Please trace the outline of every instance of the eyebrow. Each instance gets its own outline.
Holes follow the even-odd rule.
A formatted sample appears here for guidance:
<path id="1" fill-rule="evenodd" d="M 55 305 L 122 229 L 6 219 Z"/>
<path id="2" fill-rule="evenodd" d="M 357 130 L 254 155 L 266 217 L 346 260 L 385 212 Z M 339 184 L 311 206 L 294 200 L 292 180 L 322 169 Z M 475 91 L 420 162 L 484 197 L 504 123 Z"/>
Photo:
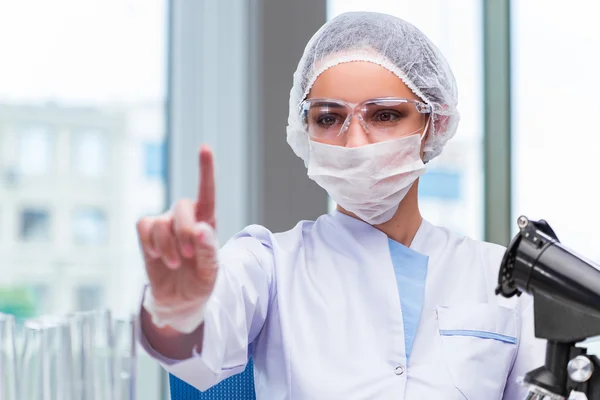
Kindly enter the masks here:
<path id="1" fill-rule="evenodd" d="M 323 101 L 320 101 L 313 103 L 310 105 L 319 107 L 338 108 L 345 108 L 345 106 L 341 104 L 334 102 Z"/>

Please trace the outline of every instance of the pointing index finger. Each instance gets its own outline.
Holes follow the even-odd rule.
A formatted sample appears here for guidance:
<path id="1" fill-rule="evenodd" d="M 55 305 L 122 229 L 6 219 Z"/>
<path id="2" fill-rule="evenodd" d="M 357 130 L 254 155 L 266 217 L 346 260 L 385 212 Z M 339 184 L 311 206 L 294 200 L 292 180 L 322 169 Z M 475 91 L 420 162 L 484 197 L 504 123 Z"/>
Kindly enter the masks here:
<path id="1" fill-rule="evenodd" d="M 215 220 L 215 187 L 214 170 L 213 155 L 211 150 L 207 145 L 203 145 L 200 150 L 199 155 L 199 184 L 198 197 L 196 205 L 196 220 L 206 222 L 214 226 Z"/>

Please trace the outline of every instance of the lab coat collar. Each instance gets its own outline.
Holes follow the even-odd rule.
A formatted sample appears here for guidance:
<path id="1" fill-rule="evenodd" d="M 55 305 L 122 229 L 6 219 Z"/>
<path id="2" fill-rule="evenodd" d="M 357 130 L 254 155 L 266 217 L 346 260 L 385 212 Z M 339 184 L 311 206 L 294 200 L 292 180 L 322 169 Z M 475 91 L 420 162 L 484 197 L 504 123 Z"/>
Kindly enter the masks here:
<path id="1" fill-rule="evenodd" d="M 335 209 L 331 214 L 332 219 L 344 227 L 355 239 L 359 243 L 364 242 L 366 238 L 371 238 L 376 241 L 385 241 L 386 245 L 388 238 L 386 234 L 369 224 L 361 220 L 345 214 Z M 433 226 L 423 218 L 421 224 L 414 237 L 409 248 L 423 255 L 429 256 L 427 251 L 428 237 Z"/>

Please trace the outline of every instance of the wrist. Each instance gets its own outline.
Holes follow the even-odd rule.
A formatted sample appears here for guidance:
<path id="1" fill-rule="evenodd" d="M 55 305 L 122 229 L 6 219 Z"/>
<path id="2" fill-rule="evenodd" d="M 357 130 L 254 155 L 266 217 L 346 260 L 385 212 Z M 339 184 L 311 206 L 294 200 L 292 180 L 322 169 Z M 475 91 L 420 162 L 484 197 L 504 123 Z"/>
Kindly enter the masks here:
<path id="1" fill-rule="evenodd" d="M 204 310 L 207 298 L 200 298 L 189 301 L 179 302 L 178 304 L 168 305 L 157 301 L 153 296 L 151 287 L 147 286 L 145 290 L 142 306 L 149 316 L 153 325 L 159 329 L 164 331 L 165 335 L 171 335 L 175 336 L 176 332 L 185 334 L 189 334 L 198 328 L 204 320 Z"/>

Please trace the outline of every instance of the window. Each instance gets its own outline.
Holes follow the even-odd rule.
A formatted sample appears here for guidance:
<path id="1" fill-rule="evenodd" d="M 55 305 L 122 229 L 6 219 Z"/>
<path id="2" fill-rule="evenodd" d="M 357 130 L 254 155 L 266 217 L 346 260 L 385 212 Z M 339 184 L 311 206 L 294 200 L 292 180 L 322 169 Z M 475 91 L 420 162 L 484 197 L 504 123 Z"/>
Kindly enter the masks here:
<path id="1" fill-rule="evenodd" d="M 100 177 L 104 175 L 107 164 L 107 158 L 106 139 L 102 132 L 96 131 L 87 131 L 85 132 L 75 132 L 73 135 L 74 139 L 73 154 L 73 169 L 80 175 L 86 177 Z"/>
<path id="2" fill-rule="evenodd" d="M 27 208 L 22 211 L 20 217 L 20 238 L 24 241 L 48 241 L 50 238 L 50 215 L 47 209 L 39 209 Z"/>
<path id="3" fill-rule="evenodd" d="M 20 174 L 27 176 L 37 176 L 47 174 L 50 170 L 53 157 L 52 135 L 47 128 L 40 127 L 28 128 L 19 132 L 19 148 L 18 167 Z"/>
<path id="4" fill-rule="evenodd" d="M 75 244 L 80 245 L 97 245 L 106 244 L 108 239 L 108 222 L 105 214 L 102 210 L 95 208 L 82 208 L 75 211 L 73 224 L 74 240 Z"/>
<path id="5" fill-rule="evenodd" d="M 459 108 L 461 119 L 456 136 L 449 141 L 442 154 L 428 164 L 428 172 L 420 178 L 420 205 L 424 218 L 435 224 L 444 226 L 457 232 L 479 239 L 483 239 L 483 203 L 484 199 L 483 176 L 483 165 L 482 70 L 483 66 L 482 59 L 481 0 L 463 0 L 459 6 L 446 0 L 409 1 L 405 0 L 372 0 L 368 2 L 353 0 L 328 0 L 328 17 L 331 18 L 343 12 L 354 11 L 374 11 L 395 15 L 413 24 L 426 34 L 442 52 L 447 59 L 455 75 L 459 89 Z"/>
<path id="6" fill-rule="evenodd" d="M 600 249 L 597 231 L 600 221 L 598 206 L 600 191 L 597 175 L 600 170 L 600 158 L 595 155 L 600 145 L 600 138 L 595 120 L 595 110 L 600 109 L 600 80 L 597 67 L 600 61 L 600 26 L 597 22 L 597 16 L 600 12 L 600 3 L 583 0 L 574 0 L 567 3 L 532 0 L 511 2 L 512 22 L 512 138 L 513 148 L 512 205 L 513 215 L 512 222 L 513 234 L 517 231 L 516 220 L 520 214 L 533 219 L 546 219 L 563 244 L 595 262 L 600 262 Z"/>
<path id="7" fill-rule="evenodd" d="M 79 309 L 106 307 L 123 316 L 139 310 L 139 289 L 144 282 L 145 274 L 135 230 L 135 221 L 141 210 L 156 214 L 164 210 L 166 187 L 164 175 L 157 176 L 150 185 L 140 172 L 140 142 L 165 142 L 165 125 L 168 0 L 20 0 L 0 2 L 0 200 L 4 226 L 10 225 L 11 235 L 23 241 L 43 241 L 52 243 L 41 251 L 23 251 L 23 246 L 7 245 L 3 234 L 0 244 L 0 275 L 9 288 L 37 292 L 26 303 L 28 312 L 19 315 L 35 316 L 44 313 L 63 315 Z M 143 399 L 159 400 L 160 382 L 157 378 L 158 365 L 140 352 L 138 397 Z M 20 179 L 32 176 L 41 179 Z"/>
<path id="8" fill-rule="evenodd" d="M 145 176 L 149 179 L 164 179 L 166 175 L 165 161 L 166 149 L 165 143 L 148 142 L 143 144 L 143 155 Z"/>
<path id="9" fill-rule="evenodd" d="M 449 202 L 456 201 L 460 201 L 462 192 L 461 187 L 462 174 L 458 171 L 435 169 L 429 171 L 421 177 L 419 184 L 419 194 L 422 198 L 437 199 Z"/>

